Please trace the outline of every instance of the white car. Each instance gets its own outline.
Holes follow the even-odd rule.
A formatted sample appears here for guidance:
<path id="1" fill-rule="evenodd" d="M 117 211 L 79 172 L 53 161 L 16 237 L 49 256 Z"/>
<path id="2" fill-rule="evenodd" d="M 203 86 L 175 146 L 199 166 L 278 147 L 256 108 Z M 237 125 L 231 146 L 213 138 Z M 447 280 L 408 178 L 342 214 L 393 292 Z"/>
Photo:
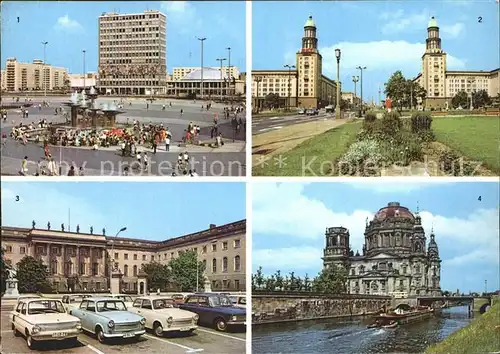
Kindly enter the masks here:
<path id="1" fill-rule="evenodd" d="M 127 308 L 133 307 L 132 306 L 134 301 L 132 297 L 130 295 L 120 294 L 110 294 L 112 295 L 108 295 L 113 298 L 122 300 L 125 304 Z"/>
<path id="2" fill-rule="evenodd" d="M 62 299 L 63 305 L 64 303 L 65 308 L 68 313 L 74 308 L 78 308 L 81 302 L 85 299 L 91 296 L 92 295 L 86 294 L 72 294 L 68 295 L 64 295 Z"/>
<path id="3" fill-rule="evenodd" d="M 174 307 L 175 305 L 175 301 L 167 296 L 143 296 L 145 297 L 140 297 L 135 300 L 132 307 L 128 308 L 128 311 L 143 316 L 146 320 L 145 328 L 152 329 L 156 336 L 161 336 L 165 332 L 192 332 L 198 327 L 197 324 L 199 317 L 198 315 L 192 312 Z"/>
<path id="4" fill-rule="evenodd" d="M 57 299 L 40 298 L 36 299 L 19 300 L 15 310 L 11 312 L 12 317 L 11 324 L 14 335 L 17 336 L 20 334 L 25 336 L 28 348 L 33 349 L 38 341 L 59 340 L 69 339 L 77 343 L 77 337 L 81 331 L 81 323 L 78 318 L 67 313 L 61 301 Z"/>
<path id="5" fill-rule="evenodd" d="M 234 307 L 246 308 L 246 296 L 244 295 L 231 295 L 229 296 L 228 296 L 232 303 Z"/>

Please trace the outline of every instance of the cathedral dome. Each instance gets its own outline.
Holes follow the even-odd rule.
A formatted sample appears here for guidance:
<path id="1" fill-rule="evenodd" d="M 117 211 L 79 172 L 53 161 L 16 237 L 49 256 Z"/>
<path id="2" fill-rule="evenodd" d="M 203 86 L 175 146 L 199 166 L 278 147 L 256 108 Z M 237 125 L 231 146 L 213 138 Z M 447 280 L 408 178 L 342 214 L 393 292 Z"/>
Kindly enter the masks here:
<path id="1" fill-rule="evenodd" d="M 410 218 L 411 220 L 415 220 L 415 216 L 410 212 L 408 208 L 401 206 L 399 202 L 390 202 L 386 207 L 382 208 L 376 213 L 374 217 L 374 221 L 382 221 L 388 218 L 397 217 L 406 218 Z"/>

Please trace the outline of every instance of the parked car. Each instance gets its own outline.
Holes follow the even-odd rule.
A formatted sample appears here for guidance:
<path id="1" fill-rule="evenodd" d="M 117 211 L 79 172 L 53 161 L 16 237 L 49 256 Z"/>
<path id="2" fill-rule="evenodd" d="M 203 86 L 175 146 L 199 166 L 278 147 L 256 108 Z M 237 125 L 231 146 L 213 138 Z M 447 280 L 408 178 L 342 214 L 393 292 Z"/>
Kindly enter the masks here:
<path id="1" fill-rule="evenodd" d="M 319 114 L 319 110 L 317 109 L 307 109 L 306 111 L 306 115 L 317 115 Z"/>
<path id="2" fill-rule="evenodd" d="M 18 302 L 15 310 L 11 312 L 11 327 L 15 336 L 21 334 L 25 336 L 28 348 L 33 349 L 36 345 L 38 341 L 61 340 L 69 339 L 76 343 L 78 334 L 81 332 L 81 322 L 78 318 L 67 313 L 62 302 L 56 299 L 39 298 L 33 299 L 23 299 Z"/>
<path id="3" fill-rule="evenodd" d="M 129 295 L 123 294 L 111 294 L 110 297 L 122 300 L 125 304 L 128 310 L 132 306 L 134 302 L 133 298 Z"/>
<path id="4" fill-rule="evenodd" d="M 199 315 L 198 324 L 213 327 L 220 331 L 226 331 L 228 327 L 245 326 L 246 324 L 246 310 L 244 309 L 233 306 L 231 300 L 226 296 L 213 293 L 199 293 L 187 296 L 185 303 L 179 305 L 180 308 L 193 312 Z"/>
<path id="5" fill-rule="evenodd" d="M 244 295 L 230 295 L 229 298 L 234 306 L 236 307 L 245 308 L 246 310 L 246 296 Z"/>
<path id="6" fill-rule="evenodd" d="M 35 295 L 20 295 L 17 299 L 17 301 L 15 305 L 13 307 L 13 312 L 12 310 L 9 314 L 9 321 L 12 321 L 13 317 L 13 314 L 17 307 L 20 301 L 32 299 L 37 299 L 41 298 L 41 296 Z"/>
<path id="7" fill-rule="evenodd" d="M 141 335 L 145 334 L 145 325 L 146 321 L 144 317 L 128 311 L 123 301 L 108 297 L 106 298 L 88 297 L 82 301 L 78 308 L 73 308 L 70 313 L 81 320 L 82 329 L 88 332 L 96 335 L 98 340 L 102 343 L 111 338 L 134 338 L 138 339 Z"/>
<path id="8" fill-rule="evenodd" d="M 80 303 L 86 298 L 91 297 L 91 295 L 89 294 L 73 294 L 69 295 L 64 295 L 62 299 L 62 301 L 65 307 L 67 312 L 70 312 L 71 308 L 79 307 Z"/>
<path id="9" fill-rule="evenodd" d="M 145 327 L 152 330 L 156 336 L 160 336 L 165 332 L 192 332 L 198 327 L 197 324 L 199 317 L 196 313 L 177 308 L 176 309 L 174 300 L 165 296 L 145 296 L 137 298 L 134 302 L 133 306 L 129 308 L 129 311 L 142 316 L 146 319 Z"/>
<path id="10" fill-rule="evenodd" d="M 297 114 L 302 115 L 306 113 L 306 110 L 302 108 L 300 108 L 297 110 Z"/>
<path id="11" fill-rule="evenodd" d="M 333 113 L 335 110 L 335 106 L 333 105 L 329 105 L 325 107 L 326 113 Z"/>

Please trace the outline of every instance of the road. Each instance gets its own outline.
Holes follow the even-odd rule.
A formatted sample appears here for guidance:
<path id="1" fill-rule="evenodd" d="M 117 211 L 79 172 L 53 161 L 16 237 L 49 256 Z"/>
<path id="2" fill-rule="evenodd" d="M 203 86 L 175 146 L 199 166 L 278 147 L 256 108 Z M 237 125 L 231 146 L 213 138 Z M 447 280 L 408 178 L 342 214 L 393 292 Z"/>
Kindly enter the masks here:
<path id="1" fill-rule="evenodd" d="M 160 146 L 157 155 L 151 154 L 149 160 L 150 168 L 146 171 L 136 171 L 130 174 L 141 175 L 151 175 L 170 176 L 175 168 L 178 155 L 180 151 L 187 150 L 191 157 L 190 169 L 195 169 L 200 176 L 244 176 L 246 173 L 244 141 L 246 132 L 243 128 L 233 144 L 233 130 L 229 121 L 224 120 L 221 113 L 219 119 L 219 130 L 222 134 L 225 144 L 223 148 L 216 149 L 197 147 L 178 148 L 172 143 L 170 152 L 166 152 L 164 146 Z M 171 130 L 173 137 L 172 141 L 180 141 L 187 126 L 190 122 L 201 127 L 200 140 L 209 140 L 211 127 L 215 113 L 223 111 L 219 106 L 208 111 L 201 111 L 201 104 L 190 101 L 176 101 L 170 109 L 167 101 L 155 102 L 146 109 L 146 102 L 142 100 L 133 100 L 131 106 L 126 105 L 124 109 L 125 113 L 118 115 L 118 123 L 132 123 L 134 119 L 144 123 L 162 124 Z M 122 175 L 124 167 L 134 162 L 133 158 L 122 158 L 115 149 L 110 149 L 95 151 L 83 148 L 53 146 L 50 151 L 57 161 L 61 158 L 63 167 L 68 165 L 83 166 L 86 171 L 86 175 Z M 21 161 L 26 155 L 33 164 L 44 155 L 40 146 L 30 143 L 24 146 L 9 139 L 6 146 L 2 148 L 2 166 L 3 174 L 15 174 L 20 168 Z M 19 113 L 9 111 L 7 122 L 2 125 L 2 130 L 9 132 L 13 124 L 17 125 L 22 121 L 26 124 L 43 118 L 55 123 L 64 121 L 63 117 L 54 115 L 54 107 L 59 106 L 64 99 L 52 99 L 50 108 L 29 108 L 29 119 L 23 119 Z M 107 101 L 109 104 L 110 99 L 97 99 L 99 104 Z M 163 103 L 167 105 L 166 111 L 162 110 Z M 183 109 L 182 117 L 179 109 Z"/>
<path id="2" fill-rule="evenodd" d="M 256 135 L 275 130 L 281 129 L 287 126 L 315 121 L 320 120 L 333 119 L 324 113 L 321 113 L 317 116 L 296 115 L 288 116 L 281 116 L 260 118 L 252 121 L 252 134 Z"/>
<path id="3" fill-rule="evenodd" d="M 1 311 L 1 352 L 7 354 L 30 353 L 61 354 L 71 353 L 80 354 L 149 353 L 164 353 L 173 354 L 196 353 L 206 354 L 245 353 L 245 333 L 221 333 L 211 329 L 199 327 L 193 335 L 183 336 L 168 335 L 160 338 L 148 333 L 137 342 L 119 340 L 104 344 L 99 343 L 94 337 L 85 333 L 80 334 L 78 338 L 80 344 L 76 347 L 71 347 L 69 343 L 63 342 L 42 343 L 38 350 L 29 350 L 23 337 L 15 337 L 12 332 L 8 317 L 8 311 Z"/>

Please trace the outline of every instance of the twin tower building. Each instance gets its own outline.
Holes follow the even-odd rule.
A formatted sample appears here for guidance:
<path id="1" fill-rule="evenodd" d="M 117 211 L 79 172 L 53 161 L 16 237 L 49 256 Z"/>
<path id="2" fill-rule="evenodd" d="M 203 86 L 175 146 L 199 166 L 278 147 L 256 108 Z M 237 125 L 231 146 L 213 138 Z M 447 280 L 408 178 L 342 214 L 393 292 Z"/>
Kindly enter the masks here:
<path id="1" fill-rule="evenodd" d="M 325 233 L 326 245 L 322 259 L 324 268 L 335 266 L 344 266 L 348 271 L 348 294 L 399 295 L 403 297 L 410 295 L 441 296 L 440 280 L 441 262 L 437 245 L 433 231 L 431 231 L 429 244 L 425 234 L 418 211 L 414 214 L 407 208 L 396 202 L 391 202 L 376 213 L 372 221 L 367 222 L 364 235 L 365 240 L 361 254 L 351 250 L 349 230 L 343 227 L 333 227 L 327 228 Z"/>

